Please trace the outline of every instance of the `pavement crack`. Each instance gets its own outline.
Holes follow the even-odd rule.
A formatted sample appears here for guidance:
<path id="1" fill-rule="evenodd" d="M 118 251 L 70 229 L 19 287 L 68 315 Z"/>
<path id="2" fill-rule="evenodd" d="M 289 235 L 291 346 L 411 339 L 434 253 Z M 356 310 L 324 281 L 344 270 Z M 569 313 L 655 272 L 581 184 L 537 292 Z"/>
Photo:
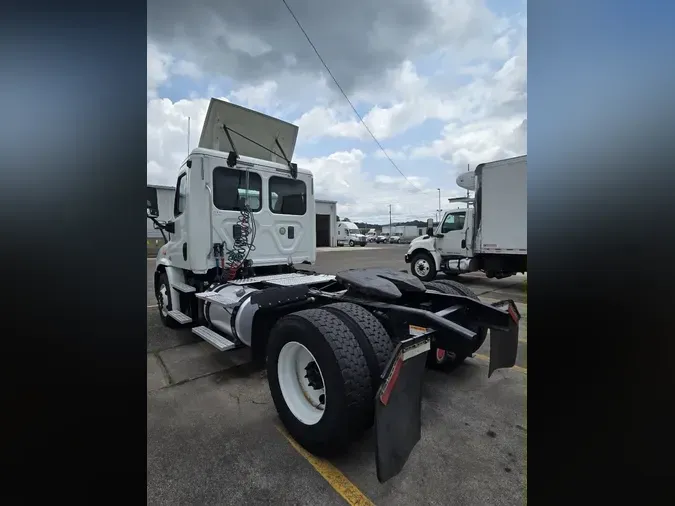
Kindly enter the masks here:
<path id="1" fill-rule="evenodd" d="M 153 353 L 156 358 L 163 375 L 167 383 L 167 387 L 173 384 L 173 380 L 167 368 L 158 352 L 154 352 L 156 353 Z"/>

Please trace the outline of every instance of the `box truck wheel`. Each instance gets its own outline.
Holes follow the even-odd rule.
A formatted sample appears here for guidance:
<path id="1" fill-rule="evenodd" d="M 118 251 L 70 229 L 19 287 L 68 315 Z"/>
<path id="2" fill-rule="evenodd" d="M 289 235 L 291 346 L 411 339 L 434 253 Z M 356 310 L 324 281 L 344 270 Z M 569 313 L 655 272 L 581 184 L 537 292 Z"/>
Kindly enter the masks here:
<path id="1" fill-rule="evenodd" d="M 353 240 L 350 240 L 349 242 L 349 246 L 352 247 L 354 247 L 355 244 Z"/>
<path id="2" fill-rule="evenodd" d="M 335 303 L 322 307 L 338 317 L 349 329 L 356 338 L 368 365 L 373 392 L 376 392 L 380 384 L 380 377 L 394 351 L 394 346 L 389 335 L 378 319 L 366 309 L 354 303 Z M 364 429 L 370 428 L 374 421 L 374 413 L 372 408 L 366 419 Z"/>
<path id="3" fill-rule="evenodd" d="M 411 258 L 411 273 L 422 281 L 430 281 L 435 279 L 437 272 L 434 259 L 427 252 L 418 252 Z"/>
<path id="4" fill-rule="evenodd" d="M 171 318 L 168 314 L 169 311 L 173 310 L 170 286 L 166 272 L 162 272 L 159 277 L 158 285 L 156 291 L 156 297 L 161 321 L 166 326 L 170 328 L 177 328 L 181 326 L 175 319 Z"/>
<path id="5" fill-rule="evenodd" d="M 358 341 L 343 321 L 329 311 L 322 309 L 308 309 L 287 315 L 279 320 L 271 330 L 267 350 L 267 369 L 270 391 L 279 416 L 291 436 L 306 449 L 315 455 L 330 455 L 345 449 L 351 440 L 362 433 L 368 414 L 372 409 L 374 395 L 367 363 Z"/>

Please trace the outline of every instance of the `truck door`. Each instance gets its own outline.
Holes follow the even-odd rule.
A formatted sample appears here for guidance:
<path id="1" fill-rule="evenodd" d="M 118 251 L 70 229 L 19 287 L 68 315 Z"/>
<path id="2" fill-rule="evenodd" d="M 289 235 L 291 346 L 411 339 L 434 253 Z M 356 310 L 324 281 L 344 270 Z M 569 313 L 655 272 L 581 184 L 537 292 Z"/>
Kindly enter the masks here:
<path id="1" fill-rule="evenodd" d="M 466 210 L 449 211 L 445 216 L 439 231 L 443 236 L 437 240 L 437 248 L 442 256 L 467 256 L 466 244 L 464 242 L 466 238 L 465 221 L 466 223 Z"/>
<path id="2" fill-rule="evenodd" d="M 186 220 L 187 216 L 186 212 L 188 195 L 188 174 L 184 167 L 179 174 L 177 182 L 174 200 L 173 219 L 175 230 L 167 246 L 167 255 L 173 266 L 184 269 L 188 268 L 187 243 L 187 233 Z"/>

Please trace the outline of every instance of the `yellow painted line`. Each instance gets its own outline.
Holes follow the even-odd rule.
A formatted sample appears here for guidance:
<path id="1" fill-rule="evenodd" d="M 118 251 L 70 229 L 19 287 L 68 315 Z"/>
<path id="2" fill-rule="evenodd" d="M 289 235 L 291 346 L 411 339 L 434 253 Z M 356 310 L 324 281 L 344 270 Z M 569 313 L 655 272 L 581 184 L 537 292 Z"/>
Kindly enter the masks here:
<path id="1" fill-rule="evenodd" d="M 311 464 L 314 468 L 332 487 L 337 492 L 342 496 L 349 505 L 356 506 L 374 506 L 374 503 L 367 498 L 349 479 L 327 460 L 314 456 L 308 452 L 301 446 L 282 428 L 277 426 L 280 433 L 286 438 L 293 448 Z"/>
<path id="2" fill-rule="evenodd" d="M 474 357 L 482 361 L 486 361 L 489 362 L 489 357 L 485 355 L 479 354 L 475 354 Z M 524 368 L 516 365 L 516 366 L 511 367 L 511 369 L 527 374 L 527 368 Z"/>

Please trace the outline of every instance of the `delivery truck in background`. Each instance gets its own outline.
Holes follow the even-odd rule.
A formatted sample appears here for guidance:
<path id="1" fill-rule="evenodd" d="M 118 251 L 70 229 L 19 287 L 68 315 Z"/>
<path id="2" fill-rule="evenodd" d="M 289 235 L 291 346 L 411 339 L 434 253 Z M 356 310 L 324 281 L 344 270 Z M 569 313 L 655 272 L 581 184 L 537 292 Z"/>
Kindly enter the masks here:
<path id="1" fill-rule="evenodd" d="M 468 205 L 464 208 L 452 209 L 446 212 L 434 231 L 433 220 L 429 219 L 427 234 L 412 241 L 404 260 L 410 264 L 412 274 L 423 281 L 432 281 L 439 271 L 451 275 L 481 271 L 491 278 L 502 278 L 527 271 L 527 164 L 526 155 L 518 157 L 480 164 L 473 172 L 461 174 L 457 179 L 457 184 L 461 187 L 475 192 L 475 196 L 449 199 L 450 203 Z"/>

